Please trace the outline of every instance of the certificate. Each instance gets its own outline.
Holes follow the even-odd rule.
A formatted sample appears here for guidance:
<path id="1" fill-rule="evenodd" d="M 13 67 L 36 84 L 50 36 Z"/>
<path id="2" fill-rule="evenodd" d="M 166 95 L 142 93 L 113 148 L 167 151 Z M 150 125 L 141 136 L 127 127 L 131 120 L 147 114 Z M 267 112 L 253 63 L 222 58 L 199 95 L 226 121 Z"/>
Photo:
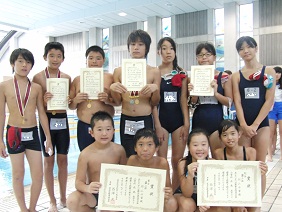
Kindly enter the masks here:
<path id="1" fill-rule="evenodd" d="M 214 91 L 212 87 L 211 88 L 211 83 L 214 78 L 214 69 L 215 69 L 214 65 L 201 65 L 197 66 L 191 66 L 191 78 L 190 80 L 194 87 L 192 91 L 190 91 L 190 95 L 197 96 L 214 96 Z"/>
<path id="2" fill-rule="evenodd" d="M 101 210 L 129 211 L 148 212 L 163 212 L 164 202 L 164 189 L 166 181 L 166 170 L 138 167 L 121 165 L 105 164 L 101 164 L 100 183 L 101 181 L 102 186 L 99 191 L 98 209 Z"/>
<path id="3" fill-rule="evenodd" d="M 69 85 L 69 79 L 63 78 L 49 78 L 46 80 L 47 86 L 47 92 L 50 92 L 53 96 L 47 103 L 47 110 L 66 110 L 68 109 L 68 105 Z"/>
<path id="4" fill-rule="evenodd" d="M 231 161 L 223 160 L 200 160 L 198 169 L 197 174 L 197 206 L 227 206 L 250 207 L 261 207 L 261 171 L 259 167 L 259 161 L 239 161 L 229 160 Z"/>
<path id="5" fill-rule="evenodd" d="M 104 77 L 103 68 L 81 68 L 80 77 L 80 92 L 89 94 L 88 95 L 88 99 L 98 99 L 98 94 L 104 91 Z"/>
<path id="6" fill-rule="evenodd" d="M 122 84 L 126 87 L 128 91 L 139 91 L 147 84 L 146 71 L 146 59 L 123 59 L 122 62 Z"/>

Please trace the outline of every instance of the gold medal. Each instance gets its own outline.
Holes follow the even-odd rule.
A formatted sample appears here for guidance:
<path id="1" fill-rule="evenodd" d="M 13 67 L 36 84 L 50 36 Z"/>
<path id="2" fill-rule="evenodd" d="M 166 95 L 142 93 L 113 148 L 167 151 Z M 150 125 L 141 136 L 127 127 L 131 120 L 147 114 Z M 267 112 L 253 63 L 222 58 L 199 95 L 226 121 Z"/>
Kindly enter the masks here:
<path id="1" fill-rule="evenodd" d="M 136 99 L 135 102 L 135 104 L 139 104 L 139 99 Z"/>
<path id="2" fill-rule="evenodd" d="M 87 109 L 88 107 L 90 110 L 91 106 L 91 103 L 88 103 L 87 105 Z"/>
<path id="3" fill-rule="evenodd" d="M 52 115 L 56 115 L 56 111 L 52 111 Z"/>

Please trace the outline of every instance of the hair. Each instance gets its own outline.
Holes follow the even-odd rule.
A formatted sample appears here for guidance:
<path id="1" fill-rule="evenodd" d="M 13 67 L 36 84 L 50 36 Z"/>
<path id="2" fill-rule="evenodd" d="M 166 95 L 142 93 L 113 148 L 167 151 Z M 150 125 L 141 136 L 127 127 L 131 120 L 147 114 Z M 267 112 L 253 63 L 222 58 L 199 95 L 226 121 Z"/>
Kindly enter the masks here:
<path id="1" fill-rule="evenodd" d="M 160 39 L 157 45 L 157 50 L 161 50 L 162 52 L 161 46 L 162 48 L 162 43 L 163 45 L 164 41 L 168 41 L 172 46 L 172 47 L 175 52 L 175 57 L 173 61 L 173 69 L 178 70 L 176 71 L 180 71 L 184 70 L 180 67 L 178 65 L 176 53 L 176 44 L 174 40 L 172 38 L 168 37 L 163 37 L 165 38 Z"/>
<path id="2" fill-rule="evenodd" d="M 17 49 L 16 49 L 11 53 L 10 58 L 10 64 L 13 65 L 14 65 L 16 60 L 17 60 L 19 56 L 21 56 L 27 61 L 31 62 L 32 66 L 31 69 L 34 65 L 34 63 L 35 63 L 33 54 L 28 50 L 23 48 L 19 48 Z M 12 73 L 14 73 L 14 68 L 12 68 Z"/>
<path id="3" fill-rule="evenodd" d="M 111 122 L 114 129 L 114 122 L 112 116 L 108 113 L 104 111 L 99 111 L 95 113 L 94 113 L 91 118 L 90 125 L 92 130 L 94 127 L 96 122 L 100 120 L 103 121 L 108 120 L 112 121 Z"/>
<path id="4" fill-rule="evenodd" d="M 146 47 L 145 54 L 145 58 L 146 58 L 148 53 L 150 49 L 151 39 L 150 35 L 145 31 L 140 29 L 136 30 L 135 30 L 129 34 L 127 41 L 127 46 L 129 51 L 129 47 L 132 42 L 136 42 L 138 39 L 145 44 L 145 49 Z"/>
<path id="5" fill-rule="evenodd" d="M 229 75 L 232 75 L 232 71 L 228 70 L 223 71 Z"/>
<path id="6" fill-rule="evenodd" d="M 57 42 L 50 42 L 46 44 L 44 50 L 44 55 L 42 56 L 47 57 L 48 52 L 52 49 L 60 50 L 62 53 L 63 59 L 65 59 L 64 52 L 64 47 L 61 43 Z"/>
<path id="7" fill-rule="evenodd" d="M 201 54 L 199 53 L 203 50 L 201 49 L 205 49 L 210 53 L 215 56 L 216 55 L 216 51 L 214 45 L 210 43 L 206 42 L 207 43 L 201 43 L 197 46 L 196 51 L 196 55 Z"/>
<path id="8" fill-rule="evenodd" d="M 90 47 L 86 50 L 85 57 L 87 58 L 90 52 L 97 52 L 101 54 L 104 60 L 105 58 L 105 54 L 104 50 L 100 47 L 96 45 L 94 45 Z"/>
<path id="9" fill-rule="evenodd" d="M 156 148 L 157 147 L 160 145 L 159 140 L 156 134 L 152 129 L 148 128 L 144 128 L 137 130 L 137 131 L 134 137 L 134 146 L 136 146 L 137 141 L 142 138 L 153 138 L 153 140 L 155 144 Z"/>
<path id="10" fill-rule="evenodd" d="M 223 120 L 220 124 L 218 128 L 219 137 L 221 137 L 222 133 L 223 133 L 229 129 L 229 128 L 234 127 L 239 133 L 239 128 L 238 124 L 233 120 L 227 119 L 225 120 Z"/>
<path id="11" fill-rule="evenodd" d="M 241 37 L 237 40 L 236 45 L 237 52 L 239 52 L 241 47 L 242 47 L 243 43 L 245 42 L 252 48 L 256 48 L 257 46 L 257 44 L 255 40 L 253 40 L 255 39 L 249 36 L 244 36 L 242 37 Z"/>
<path id="12" fill-rule="evenodd" d="M 193 137 L 199 135 L 204 135 L 207 139 L 209 142 L 209 135 L 206 131 L 206 130 L 199 128 L 195 128 L 197 129 L 194 129 L 190 132 L 188 137 L 187 144 L 188 150 L 189 148 L 189 146 Z M 187 166 L 192 163 L 192 156 L 190 152 L 191 151 L 188 151 L 188 155 L 184 158 L 180 160 L 184 160 L 186 161 L 184 169 L 184 174 L 186 174 L 187 170 L 188 172 Z M 206 160 L 208 158 L 207 156 Z"/>
<path id="13" fill-rule="evenodd" d="M 282 68 L 278 66 L 274 67 L 274 69 L 276 73 L 280 73 L 281 75 L 280 80 L 279 78 L 278 82 L 280 86 L 279 89 L 282 89 Z"/>

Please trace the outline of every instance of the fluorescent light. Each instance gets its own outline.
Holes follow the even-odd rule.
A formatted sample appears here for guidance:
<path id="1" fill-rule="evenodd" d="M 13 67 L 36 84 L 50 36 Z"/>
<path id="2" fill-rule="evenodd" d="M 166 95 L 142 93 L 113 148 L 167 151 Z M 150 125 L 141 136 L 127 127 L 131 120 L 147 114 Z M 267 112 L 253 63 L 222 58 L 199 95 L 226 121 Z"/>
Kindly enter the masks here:
<path id="1" fill-rule="evenodd" d="M 122 17 L 127 15 L 125 12 L 121 12 L 117 14 L 120 16 L 122 16 Z"/>
<path id="2" fill-rule="evenodd" d="M 7 23 L 3 22 L 0 21 L 0 27 L 4 30 L 8 31 L 13 30 L 23 32 L 25 32 L 29 30 L 28 28 L 20 26 Z"/>

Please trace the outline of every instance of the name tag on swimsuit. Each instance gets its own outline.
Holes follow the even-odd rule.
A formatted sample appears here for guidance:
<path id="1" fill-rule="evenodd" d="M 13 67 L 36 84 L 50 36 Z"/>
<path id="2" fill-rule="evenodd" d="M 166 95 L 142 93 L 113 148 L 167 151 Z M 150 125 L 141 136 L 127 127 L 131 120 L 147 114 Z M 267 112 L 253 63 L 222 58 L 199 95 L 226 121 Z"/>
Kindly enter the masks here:
<path id="1" fill-rule="evenodd" d="M 255 87 L 251 88 L 244 88 L 245 95 L 245 99 L 259 99 L 259 87 Z"/>
<path id="2" fill-rule="evenodd" d="M 66 118 L 51 118 L 50 121 L 50 130 L 58 130 L 67 129 Z"/>
<path id="3" fill-rule="evenodd" d="M 199 97 L 200 103 L 201 104 L 218 104 L 218 100 L 213 96 L 201 96 Z"/>
<path id="4" fill-rule="evenodd" d="M 124 134 L 133 135 L 135 135 L 137 130 L 141 129 L 145 127 L 144 121 L 143 120 L 141 121 L 135 121 L 125 120 L 125 127 Z"/>
<path id="5" fill-rule="evenodd" d="M 177 92 L 164 92 L 164 103 L 168 103 L 177 102 Z"/>
<path id="6" fill-rule="evenodd" d="M 29 131 L 31 132 L 21 132 L 21 141 L 25 142 L 23 141 L 29 141 L 33 140 L 33 131 Z"/>

